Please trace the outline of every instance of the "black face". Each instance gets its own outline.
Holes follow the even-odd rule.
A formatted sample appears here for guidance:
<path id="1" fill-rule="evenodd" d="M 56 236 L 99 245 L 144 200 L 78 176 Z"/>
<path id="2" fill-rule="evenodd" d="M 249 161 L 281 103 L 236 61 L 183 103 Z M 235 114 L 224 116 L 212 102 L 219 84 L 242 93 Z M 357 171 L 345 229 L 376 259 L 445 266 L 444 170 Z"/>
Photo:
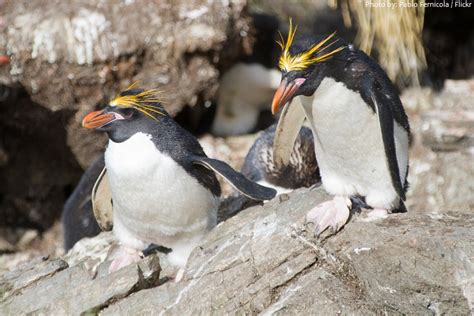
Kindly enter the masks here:
<path id="1" fill-rule="evenodd" d="M 282 71 L 282 81 L 275 94 L 272 104 L 272 112 L 276 113 L 279 108 L 292 100 L 296 96 L 301 95 L 308 96 L 312 96 L 324 78 L 329 75 L 333 68 L 337 68 L 334 63 L 339 59 L 344 60 L 338 56 L 333 56 L 328 60 L 314 63 L 302 70 Z M 303 54 L 312 48 L 315 44 L 324 40 L 328 36 L 311 36 L 307 37 L 298 38 L 289 49 L 289 54 L 292 56 Z M 342 41 L 337 40 L 330 45 L 330 49 L 322 49 L 318 56 L 321 56 L 344 45 Z M 337 53 L 342 56 L 344 54 L 343 50 Z"/>
<path id="2" fill-rule="evenodd" d="M 111 106 L 109 105 L 104 108 L 103 111 L 104 114 L 112 114 L 114 115 L 113 119 L 98 127 L 96 127 L 96 130 L 107 132 L 115 129 L 119 129 L 124 126 L 130 124 L 134 120 L 136 120 L 140 113 L 136 110 L 132 108 L 123 108 Z"/>
<path id="3" fill-rule="evenodd" d="M 324 77 L 325 64 L 317 64 L 315 65 L 311 65 L 304 70 L 285 72 L 284 70 L 282 73 L 282 80 L 287 78 L 287 82 L 294 82 L 296 79 L 303 78 L 305 79 L 304 83 L 295 91 L 294 96 L 302 95 L 307 96 L 313 95 Z"/>
<path id="4" fill-rule="evenodd" d="M 96 130 L 106 132 L 111 140 L 115 142 L 123 142 L 138 132 L 142 131 L 147 131 L 148 128 L 154 128 L 153 125 L 156 125 L 161 119 L 160 115 L 153 115 L 156 119 L 150 117 L 136 109 L 131 107 L 121 107 L 109 105 L 102 110 L 89 113 L 84 119 L 82 125 L 87 128 L 96 129 Z"/>

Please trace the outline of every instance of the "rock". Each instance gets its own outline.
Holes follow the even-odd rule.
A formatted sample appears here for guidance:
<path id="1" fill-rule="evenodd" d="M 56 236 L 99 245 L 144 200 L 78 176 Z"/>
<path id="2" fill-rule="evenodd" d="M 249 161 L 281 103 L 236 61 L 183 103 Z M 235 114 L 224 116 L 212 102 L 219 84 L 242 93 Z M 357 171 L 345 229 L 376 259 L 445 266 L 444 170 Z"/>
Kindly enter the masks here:
<path id="1" fill-rule="evenodd" d="M 13 295 L 25 287 L 51 275 L 68 267 L 68 264 L 64 261 L 60 259 L 48 260 L 48 257 L 38 257 L 23 265 L 13 272 L 5 273 L 0 280 L 0 288 L 1 298 Z"/>
<path id="2" fill-rule="evenodd" d="M 8 296 L 1 304 L 1 310 L 7 314 L 44 313 L 60 313 L 71 314 L 94 313 L 111 303 L 124 297 L 137 290 L 156 285 L 159 279 L 160 267 L 157 255 L 152 255 L 142 260 L 139 264 L 133 264 L 118 271 L 112 275 L 105 274 L 96 277 L 88 270 L 80 264 L 56 273 L 45 280 L 32 283 L 18 295 Z M 45 269 L 40 270 L 44 273 Z"/>
<path id="3" fill-rule="evenodd" d="M 410 174 L 408 178 L 411 187 L 408 192 L 408 201 L 407 206 L 409 210 L 424 210 L 428 209 L 435 213 L 448 211 L 448 210 L 470 214 L 474 209 L 474 197 L 472 193 L 474 190 L 474 179 L 473 156 L 473 152 L 434 152 L 429 149 L 423 148 L 414 148 L 410 164 Z"/>
<path id="4" fill-rule="evenodd" d="M 310 192 L 301 191 L 290 195 L 290 199 L 282 204 L 275 200 L 262 207 L 248 209 L 220 225 L 210 234 L 201 248 L 194 251 L 189 261 L 184 281 L 178 284 L 167 283 L 159 287 L 140 292 L 109 307 L 103 311 L 104 315 L 119 313 L 125 314 L 166 312 L 173 314 L 211 311 L 218 313 L 251 313 L 280 311 L 284 313 L 313 312 L 324 310 L 332 312 L 367 314 L 382 310 L 405 313 L 429 313 L 433 305 L 440 311 L 467 313 L 473 297 L 468 295 L 473 279 L 472 263 L 467 259 L 474 251 L 469 245 L 473 242 L 472 221 L 465 222 L 469 217 L 459 213 L 455 219 L 447 215 L 441 220 L 429 218 L 426 214 L 411 213 L 391 215 L 388 219 L 370 223 L 357 221 L 357 217 L 339 234 L 323 242 L 316 241 L 302 226 L 302 220 L 306 211 L 315 203 L 327 197 L 318 190 Z M 430 235 L 420 232 L 430 230 Z"/>
<path id="5" fill-rule="evenodd" d="M 59 312 L 74 314 L 84 312 L 99 312 L 103 315 L 122 314 L 188 314 L 201 313 L 231 314 L 314 313 L 373 314 L 378 312 L 410 314 L 466 314 L 474 312 L 474 226 L 474 222 L 470 213 L 446 211 L 433 215 L 429 209 L 401 214 L 391 214 L 387 218 L 369 222 L 365 221 L 365 213 L 355 215 L 338 235 L 317 240 L 313 237 L 312 228 L 304 226 L 304 218 L 307 211 L 317 203 L 329 198 L 321 189 L 302 189 L 288 195 L 283 199 L 275 199 L 261 206 L 252 207 L 219 224 L 191 254 L 183 279 L 177 283 L 170 281 L 176 271 L 167 264 L 165 255 L 160 254 L 162 271 L 158 279 L 155 267 L 147 270 L 155 274 L 150 283 L 142 284 L 146 269 L 132 265 L 112 275 L 105 274 L 107 262 L 96 265 L 85 264 L 94 256 L 103 262 L 110 245 L 115 242 L 109 232 L 80 242 L 63 258 L 72 266 L 24 287 L 15 296 L 9 296 L 0 303 L 0 309 L 10 314 Z M 157 259 L 147 258 L 140 263 L 153 261 Z"/>
<path id="6" fill-rule="evenodd" d="M 474 148 L 474 113 L 473 108 L 474 88 L 474 80 L 462 80 L 464 81 L 446 80 L 443 91 L 432 98 L 432 110 L 421 113 L 422 119 L 421 133 L 423 144 L 435 151 L 463 151 L 468 152 Z"/>
<path id="7" fill-rule="evenodd" d="M 470 214 L 474 208 L 474 197 L 471 193 L 474 189 L 474 169 L 472 164 L 474 151 L 474 115 L 472 108 L 474 97 L 474 80 L 446 80 L 444 89 L 438 93 L 428 93 L 426 89 L 411 89 L 405 92 L 402 96 L 403 103 L 408 105 L 411 126 L 414 137 L 410 151 L 410 170 L 408 180 L 410 184 L 407 205 L 409 210 L 416 211 L 430 209 L 434 215 L 450 210 Z"/>
<path id="8" fill-rule="evenodd" d="M 459 110 L 457 111 L 432 111 L 423 113 L 422 140 L 424 145 L 435 151 L 452 151 L 456 150 L 467 151 L 471 148 L 474 148 L 474 111 L 465 111 Z"/>
<path id="9" fill-rule="evenodd" d="M 99 5 L 93 0 L 83 0 L 72 4 L 57 0 L 45 3 L 25 1 L 6 2 L 1 17 L 7 27 L 0 29 L 0 40 L 8 49 L 4 53 L 9 54 L 10 62 L 0 68 L 0 83 L 8 85 L 19 84 L 26 89 L 34 101 L 52 111 L 72 110 L 75 114 L 68 126 L 68 144 L 83 167 L 88 165 L 105 142 L 103 136 L 98 143 L 96 136 L 79 128 L 83 115 L 127 86 L 133 80 L 140 80 L 146 88 L 159 88 L 167 92 L 165 106 L 173 115 L 186 105 L 194 105 L 198 94 L 213 96 L 219 74 L 216 65 L 222 60 L 239 54 L 243 30 L 250 28 L 242 13 L 246 1 L 216 2 L 211 5 L 204 1 L 177 1 L 166 3 L 105 2 Z"/>

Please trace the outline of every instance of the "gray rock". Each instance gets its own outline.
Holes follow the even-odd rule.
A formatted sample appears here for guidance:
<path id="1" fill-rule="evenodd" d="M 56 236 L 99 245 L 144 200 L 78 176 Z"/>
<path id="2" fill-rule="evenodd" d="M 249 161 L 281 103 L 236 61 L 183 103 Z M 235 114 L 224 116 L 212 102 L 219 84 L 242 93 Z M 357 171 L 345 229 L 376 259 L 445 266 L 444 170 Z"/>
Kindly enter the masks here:
<path id="1" fill-rule="evenodd" d="M 441 218 L 432 218 L 426 213 L 413 213 L 391 215 L 386 219 L 376 222 L 362 222 L 362 216 L 356 216 L 339 234 L 324 241 L 315 240 L 303 225 L 304 214 L 316 203 L 328 197 L 316 190 L 312 192 L 302 191 L 291 195 L 289 200 L 282 203 L 276 200 L 263 206 L 249 209 L 221 224 L 210 234 L 201 248 L 194 251 L 188 265 L 184 280 L 178 284 L 168 283 L 158 287 L 139 292 L 110 306 L 103 311 L 103 315 L 144 313 L 187 314 L 213 312 L 218 314 L 227 313 L 322 313 L 350 313 L 363 314 L 380 312 L 428 314 L 433 310 L 455 314 L 472 312 L 474 272 L 472 260 L 474 236 L 472 218 L 464 214 L 450 215 L 446 214 Z"/>
<path id="2" fill-rule="evenodd" d="M 409 113 L 413 136 L 413 140 L 410 152 L 410 170 L 408 179 L 410 186 L 406 205 L 410 210 L 421 211 L 429 209 L 433 216 L 450 211 L 471 214 L 474 207 L 474 166 L 472 162 L 474 153 L 474 114 L 473 110 L 474 90 L 474 80 L 446 80 L 444 89 L 438 94 L 426 89 L 411 89 L 403 93 L 402 99 L 408 110 L 415 112 Z"/>
<path id="3" fill-rule="evenodd" d="M 96 237 L 80 241 L 64 258 L 71 267 L 47 276 L 26 286 L 0 303 L 0 309 L 7 314 L 43 313 L 60 312 L 70 314 L 100 311 L 101 315 L 132 314 L 271 314 L 353 314 L 362 315 L 379 313 L 424 314 L 466 314 L 474 312 L 474 221 L 471 214 L 464 212 L 452 212 L 410 211 L 404 214 L 392 214 L 384 219 L 369 222 L 365 212 L 353 215 L 350 222 L 335 236 L 327 235 L 318 240 L 312 235 L 312 228 L 304 225 L 305 213 L 316 204 L 330 197 L 320 189 L 303 189 L 273 200 L 261 206 L 252 207 L 221 223 L 207 236 L 202 245 L 194 250 L 188 262 L 183 279 L 177 283 L 171 280 L 177 272 L 161 257 L 162 270 L 158 267 L 156 255 L 144 259 L 139 266 L 131 265 L 112 275 L 106 273 L 108 263 L 105 259 L 110 248 L 115 242 L 112 233 L 103 233 Z"/>
<path id="4" fill-rule="evenodd" d="M 3 274 L 0 280 L 0 298 L 3 299 L 16 293 L 25 287 L 46 278 L 59 271 L 66 269 L 68 265 L 65 261 L 58 259 L 48 260 L 48 257 L 38 257 L 26 263 L 14 271 Z"/>
<path id="5" fill-rule="evenodd" d="M 148 88 L 158 88 L 166 92 L 166 99 L 173 102 L 165 102 L 165 107 L 174 115 L 185 105 L 195 105 L 198 94 L 212 96 L 216 89 L 219 73 L 215 64 L 237 57 L 241 51 L 241 43 L 249 27 L 242 13 L 246 1 L 213 2 L 211 6 L 204 0 L 193 1 L 153 2 L 106 1 L 99 4 L 92 0 L 83 0 L 72 3 L 56 0 L 47 2 L 35 1 L 11 1 L 3 5 L 1 17 L 4 27 L 0 29 L 0 48 L 0 54 L 9 55 L 10 63 L 0 68 L 0 82 L 7 85 L 20 84 L 28 91 L 33 101 L 53 111 L 72 110 L 75 114 L 68 127 L 68 144 L 83 167 L 92 162 L 94 153 L 103 148 L 104 138 L 97 142 L 97 137 L 81 129 L 80 123 L 84 115 L 107 97 L 111 97 L 129 84 L 131 80 L 139 80 Z"/>
<path id="6" fill-rule="evenodd" d="M 434 152 L 428 148 L 419 147 L 411 151 L 414 153 L 411 158 L 410 167 L 410 174 L 408 178 L 410 185 L 408 196 L 407 207 L 411 210 L 429 210 L 433 215 L 444 213 L 458 213 L 473 214 L 474 206 L 474 177 L 473 154 L 465 151 L 439 152 Z"/>
<path id="7" fill-rule="evenodd" d="M 134 291 L 156 285 L 159 279 L 160 268 L 159 259 L 155 254 L 144 259 L 138 264 L 133 264 L 120 270 L 113 274 L 94 277 L 94 275 L 82 265 L 78 265 L 54 274 L 46 280 L 32 283 L 19 294 L 8 298 L 1 303 L 0 307 L 5 314 L 12 315 L 32 313 L 76 314 L 89 313 L 95 313 L 112 302 L 121 299 Z"/>
<path id="8" fill-rule="evenodd" d="M 423 121 L 422 132 L 422 140 L 424 145 L 435 151 L 468 151 L 474 148 L 474 111 L 464 111 L 460 110 L 454 111 L 432 111 L 423 113 L 422 117 Z"/>

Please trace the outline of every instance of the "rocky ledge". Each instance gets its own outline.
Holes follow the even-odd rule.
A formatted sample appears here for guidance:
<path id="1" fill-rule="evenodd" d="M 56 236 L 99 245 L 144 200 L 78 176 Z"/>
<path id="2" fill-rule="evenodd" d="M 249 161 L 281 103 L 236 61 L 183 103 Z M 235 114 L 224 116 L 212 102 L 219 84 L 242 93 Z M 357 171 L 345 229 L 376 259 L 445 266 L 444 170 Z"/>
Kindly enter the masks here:
<path id="1" fill-rule="evenodd" d="M 337 235 L 315 239 L 309 227 L 304 225 L 305 213 L 317 203 L 329 198 L 321 189 L 304 189 L 277 198 L 261 206 L 254 206 L 221 223 L 209 234 L 201 247 L 195 249 L 190 258 L 183 279 L 176 283 L 173 278 L 177 272 L 167 264 L 165 255 L 159 254 L 152 255 L 111 275 L 107 274 L 107 253 L 115 242 L 111 233 L 103 233 L 95 238 L 82 240 L 62 258 L 39 258 L 0 278 L 0 309 L 3 314 L 57 313 L 61 312 L 69 314 L 98 313 L 105 315 L 126 314 L 188 314 L 204 313 L 231 314 L 238 313 L 261 314 L 311 312 L 321 314 L 372 314 L 377 313 L 428 314 L 467 314 L 474 311 L 474 219 L 469 211 L 443 212 L 417 211 L 369 220 L 364 212 L 353 215 L 349 224 Z"/>

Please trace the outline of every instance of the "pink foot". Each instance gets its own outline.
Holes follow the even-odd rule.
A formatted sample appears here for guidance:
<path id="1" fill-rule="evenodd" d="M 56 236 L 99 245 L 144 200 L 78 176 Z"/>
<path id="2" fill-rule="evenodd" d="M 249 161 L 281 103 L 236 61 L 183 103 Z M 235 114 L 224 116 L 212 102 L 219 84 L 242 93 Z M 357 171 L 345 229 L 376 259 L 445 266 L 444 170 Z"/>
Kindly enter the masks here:
<path id="1" fill-rule="evenodd" d="M 109 267 L 109 274 L 117 271 L 122 268 L 131 264 L 139 261 L 144 257 L 142 252 L 138 250 L 131 248 L 123 246 L 121 246 L 116 258 L 112 261 Z"/>
<path id="2" fill-rule="evenodd" d="M 388 212 L 386 209 L 376 208 L 372 210 L 367 214 L 366 218 L 362 219 L 363 222 L 370 222 L 379 220 L 384 219 L 388 217 Z"/>
<path id="3" fill-rule="evenodd" d="M 352 204 L 349 198 L 340 196 L 335 196 L 332 200 L 319 204 L 306 214 L 306 223 L 312 223 L 316 226 L 315 229 L 315 235 L 318 236 L 323 232 L 330 226 L 336 234 L 347 222 L 350 214 L 349 210 Z"/>

